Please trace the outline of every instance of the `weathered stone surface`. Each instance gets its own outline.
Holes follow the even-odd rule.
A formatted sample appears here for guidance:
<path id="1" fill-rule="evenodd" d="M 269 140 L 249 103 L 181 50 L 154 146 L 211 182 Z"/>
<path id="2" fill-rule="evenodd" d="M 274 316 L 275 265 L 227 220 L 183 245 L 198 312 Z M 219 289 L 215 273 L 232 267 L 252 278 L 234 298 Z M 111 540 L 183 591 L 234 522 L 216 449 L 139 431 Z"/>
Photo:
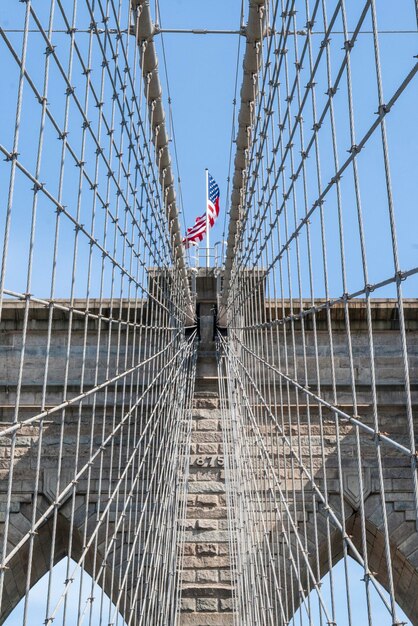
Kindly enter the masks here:
<path id="1" fill-rule="evenodd" d="M 199 613 L 183 615 L 181 617 L 181 622 L 182 626 L 232 626 L 234 622 L 233 621 L 233 613 L 209 613 L 199 612 Z"/>
<path id="2" fill-rule="evenodd" d="M 215 355 L 215 346 L 212 340 L 213 317 L 206 320 L 206 335 L 202 332 L 198 355 L 197 375 L 192 416 L 193 423 L 188 492 L 189 496 L 186 515 L 191 529 L 186 531 L 183 536 L 187 550 L 182 566 L 185 573 L 193 571 L 195 575 L 194 582 L 187 582 L 183 576 L 182 597 L 196 599 L 196 613 L 182 612 L 180 618 L 180 626 L 230 626 L 233 622 L 231 577 L 228 538 L 226 529 L 227 515 L 225 492 L 225 478 L 223 470 L 223 434 L 221 430 L 221 416 L 217 385 L 217 367 Z M 215 382 L 215 389 L 207 388 Z"/>
<path id="3" fill-rule="evenodd" d="M 188 512 L 188 516 L 191 520 L 191 518 L 200 519 L 204 517 L 207 519 L 215 518 L 216 519 L 224 519 L 227 514 L 227 508 L 218 506 L 216 507 L 189 507 Z"/>
<path id="4" fill-rule="evenodd" d="M 184 535 L 185 550 L 182 568 L 182 599 L 193 598 L 196 603 L 196 619 L 189 608 L 182 609 L 180 620 L 181 626 L 200 624 L 204 626 L 227 626 L 232 623 L 231 577 L 227 530 L 227 511 L 223 494 L 225 490 L 223 470 L 210 466 L 217 462 L 222 434 L 220 430 L 220 413 L 217 401 L 213 406 L 193 411 L 193 418 L 196 427 L 192 433 L 193 446 L 190 461 L 190 479 L 188 487 L 187 523 Z M 207 463 L 207 466 L 196 465 L 196 461 L 200 463 Z M 201 402 L 205 399 L 200 397 Z"/>
<path id="5" fill-rule="evenodd" d="M 185 531 L 183 538 L 184 541 L 194 541 L 219 542 L 227 543 L 229 539 L 227 531 L 213 530 L 204 530 L 195 527 L 192 531 Z M 202 520 L 199 522 L 203 525 L 206 524 L 206 520 Z"/>
<path id="6" fill-rule="evenodd" d="M 201 544 L 197 543 L 199 544 L 195 544 L 195 551 L 197 556 L 214 556 L 218 554 L 219 547 L 218 544 L 214 543 Z"/>
<path id="7" fill-rule="evenodd" d="M 232 623 L 232 597 L 224 474 L 221 468 L 192 466 L 187 507 L 187 541 L 184 546 L 182 626 L 224 626 Z M 418 550 L 410 459 L 401 457 L 382 444 L 384 484 L 393 562 L 395 590 L 402 607 L 413 622 L 418 623 Z M 344 512 L 348 533 L 358 550 L 362 549 L 359 510 L 360 499 L 364 498 L 367 542 L 370 566 L 382 584 L 386 585 L 382 514 L 376 458 L 376 443 L 370 438 L 362 439 L 363 493 L 356 479 L 356 455 L 355 432 L 351 425 L 339 423 L 344 477 Z M 398 332 L 395 327 L 396 321 L 389 313 L 386 320 L 380 316 L 374 323 L 375 359 L 380 428 L 407 447 L 405 398 Z M 322 489 L 324 472 L 327 477 L 330 497 L 335 509 L 340 512 L 336 427 L 331 412 L 324 407 L 320 424 L 318 407 L 311 403 L 308 429 L 306 405 L 300 395 L 300 424 L 285 425 L 300 446 L 298 450 L 312 465 L 318 486 Z M 192 456 L 222 455 L 223 435 L 220 426 L 219 400 L 216 390 L 216 365 L 214 357 L 206 355 L 194 399 L 192 445 Z M 34 453 L 37 436 L 32 427 L 21 428 L 16 444 L 16 464 L 13 487 L 16 498 L 12 500 L 9 547 L 17 545 L 23 533 L 29 529 L 36 460 Z M 15 382 L 19 359 L 20 317 L 16 315 L 5 319 L 4 331 L 0 336 L 4 359 L 0 371 L 1 395 L 0 416 L 4 423 L 10 422 L 16 397 Z M 45 336 L 45 321 L 34 319 L 28 339 L 28 355 L 21 394 L 22 418 L 30 414 L 30 407 L 41 405 Z M 370 389 L 370 373 L 366 324 L 357 313 L 353 320 L 352 333 L 359 412 L 363 423 L 372 424 L 373 410 Z M 349 363 L 344 326 L 336 318 L 333 336 L 338 404 L 349 413 L 353 412 Z M 54 479 L 60 431 L 52 423 L 47 425 L 43 446 L 45 456 L 37 505 L 42 512 L 54 498 Z M 54 376 L 48 389 L 48 402 L 54 404 L 62 400 L 62 380 L 65 352 L 66 320 L 62 319 L 53 340 L 51 356 Z M 86 504 L 87 481 L 79 481 L 77 492 L 75 523 L 82 530 L 85 518 L 89 524 L 104 504 L 98 497 L 99 477 L 92 472 L 89 500 Z M 332 398 L 332 371 L 329 365 L 329 337 L 324 320 L 319 315 L 317 332 L 322 391 L 325 397 Z M 6 572 L 6 590 L 12 604 L 24 594 L 25 556 L 22 552 L 16 560 L 12 573 Z M 69 374 L 69 393 L 76 393 L 80 386 L 80 360 L 84 321 L 74 327 L 74 353 Z M 73 449 L 76 435 L 77 416 L 69 410 L 66 416 L 68 427 L 64 443 L 63 473 L 67 472 L 66 482 L 74 469 Z M 407 333 L 412 385 L 411 394 L 414 410 L 418 403 L 417 371 L 418 359 L 418 331 L 411 325 Z M 39 550 L 36 555 L 37 574 L 48 568 L 47 551 L 43 549 L 51 541 L 52 529 L 47 523 L 36 539 Z M 57 559 L 65 554 L 68 540 L 68 525 L 65 520 L 70 504 L 69 498 L 59 515 L 56 549 Z M 329 567 L 322 509 L 317 510 L 317 531 L 320 541 L 320 569 L 323 574 Z M 305 512 L 298 510 L 296 516 L 299 524 L 306 523 L 309 552 L 313 554 L 314 509 L 306 501 Z M 314 392 L 316 369 L 312 329 L 306 328 L 307 374 Z M 7 436 L 0 444 L 0 479 L 7 485 L 11 439 Z M 288 466 L 279 474 L 284 487 L 295 487 L 298 507 L 300 491 L 308 485 L 304 479 L 295 479 Z M 93 332 L 86 359 L 86 386 L 93 383 L 95 349 Z M 302 372 L 301 331 L 295 325 L 296 364 L 298 371 Z M 79 441 L 87 448 L 90 442 L 89 424 L 82 422 Z M 118 406 L 123 404 L 122 388 L 110 391 L 108 401 Z M 111 345 L 109 375 L 115 372 L 118 353 L 115 345 Z M 82 533 L 75 532 L 73 554 L 81 554 Z M 0 494 L 0 523 L 4 518 L 5 488 Z M 260 423 L 260 431 L 266 439 L 277 434 Z M 332 546 L 334 561 L 341 557 L 337 541 Z M 119 358 L 131 358 L 130 348 L 123 347 Z M 372 306 L 378 311 L 390 305 L 381 302 Z M 263 483 L 261 474 L 257 478 L 261 494 Z M 87 399 L 83 407 L 92 409 L 91 400 Z M 101 489 L 108 490 L 109 484 L 106 477 Z M 277 453 L 272 444 L 272 459 L 278 459 Z M 326 459 L 325 468 L 322 461 L 322 442 Z M 109 518 L 111 533 L 114 516 L 113 511 Z M 208 609 L 202 601 L 206 599 L 212 601 Z M 98 405 L 102 409 L 103 397 L 98 396 Z M 102 342 L 106 344 L 108 336 L 103 332 Z M 97 431 L 103 426 L 98 417 Z M 290 403 L 296 402 L 291 390 Z M 110 464 L 105 460 L 105 474 Z M 100 537 L 99 550 L 104 546 Z"/>
<path id="8" fill-rule="evenodd" d="M 183 560 L 183 567 L 186 568 L 196 569 L 203 568 L 209 568 L 228 569 L 229 571 L 230 563 L 229 556 L 226 555 L 222 556 L 204 556 L 198 557 L 185 557 Z"/>
<path id="9" fill-rule="evenodd" d="M 204 444 L 198 444 L 197 447 L 197 451 L 196 449 L 197 454 L 216 454 L 220 451 L 219 450 L 220 445 L 219 445 L 215 443 L 208 443 Z"/>
<path id="10" fill-rule="evenodd" d="M 202 530 L 207 531 L 217 530 L 218 526 L 217 521 L 212 519 L 198 519 L 195 524 L 195 528 L 198 530 Z"/>
<path id="11" fill-rule="evenodd" d="M 195 503 L 197 507 L 201 506 L 202 507 L 215 507 L 219 505 L 219 499 L 217 496 L 204 494 L 205 495 L 201 494 L 196 497 L 196 501 Z"/>
<path id="12" fill-rule="evenodd" d="M 233 603 L 232 599 L 221 599 L 220 602 L 220 610 L 223 611 L 232 611 L 233 609 Z"/>
<path id="13" fill-rule="evenodd" d="M 218 583 L 219 573 L 216 569 L 211 570 L 205 569 L 203 570 L 197 570 L 196 572 L 196 576 L 195 578 L 197 583 Z"/>
<path id="14" fill-rule="evenodd" d="M 196 578 L 196 571 L 192 570 L 182 570 L 180 574 L 181 576 L 181 580 L 185 583 L 190 583 L 195 582 Z"/>
<path id="15" fill-rule="evenodd" d="M 184 585 L 182 592 L 182 597 L 210 598 L 215 599 L 231 597 L 232 591 L 231 586 L 229 585 L 218 583 L 196 583 L 192 584 Z"/>
<path id="16" fill-rule="evenodd" d="M 217 397 L 213 398 L 209 397 L 205 397 L 206 395 L 205 393 L 204 397 L 198 398 L 200 397 L 195 397 L 194 401 L 193 402 L 194 407 L 198 408 L 207 409 L 214 409 L 219 408 L 219 400 Z"/>
<path id="17" fill-rule="evenodd" d="M 196 430 L 201 431 L 216 431 L 218 428 L 218 421 L 211 419 L 201 419 L 203 420 L 199 420 L 196 424 Z"/>
<path id="18" fill-rule="evenodd" d="M 218 408 L 217 405 L 216 407 L 193 409 L 192 414 L 192 419 L 196 421 L 197 427 L 200 423 L 200 420 L 212 420 L 214 415 L 213 408 Z M 200 398 L 201 401 L 205 401 L 216 400 L 216 403 L 218 403 L 218 398 L 202 397 L 204 398 Z M 195 400 L 196 402 L 196 397 Z"/>
<path id="19" fill-rule="evenodd" d="M 196 607 L 197 611 L 205 611 L 216 612 L 218 609 L 218 599 L 206 598 L 198 598 L 196 601 Z"/>
<path id="20" fill-rule="evenodd" d="M 182 597 L 184 598 L 181 598 L 181 611 L 184 612 L 195 612 L 196 610 L 196 600 L 193 598 Z"/>
<path id="21" fill-rule="evenodd" d="M 200 481 L 196 484 L 193 483 L 189 485 L 189 492 L 193 494 L 194 493 L 225 493 L 225 486 L 224 482 L 212 482 L 208 481 L 206 482 Z"/>

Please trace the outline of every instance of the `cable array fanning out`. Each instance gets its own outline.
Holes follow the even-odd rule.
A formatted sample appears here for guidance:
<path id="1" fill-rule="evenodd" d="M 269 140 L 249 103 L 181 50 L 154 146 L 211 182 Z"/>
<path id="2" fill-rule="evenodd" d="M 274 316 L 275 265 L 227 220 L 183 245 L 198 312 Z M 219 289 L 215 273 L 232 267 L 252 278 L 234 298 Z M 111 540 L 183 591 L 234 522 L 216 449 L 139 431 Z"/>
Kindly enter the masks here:
<path id="1" fill-rule="evenodd" d="M 412 120 L 417 92 L 416 50 L 399 35 L 396 41 L 399 62 L 394 70 L 388 45 L 379 37 L 378 20 L 393 19 L 393 12 L 374 0 L 351 1 L 251 1 L 241 100 L 228 244 L 220 318 L 227 332 L 218 336 L 219 383 L 222 401 L 226 475 L 230 524 L 230 548 L 233 561 L 236 623 L 241 625 L 375 623 L 401 624 L 398 602 L 414 624 L 417 618 L 417 527 L 418 493 L 416 441 L 416 386 L 411 374 L 417 365 L 415 303 L 404 296 L 416 294 L 418 268 L 407 224 L 413 218 L 402 186 L 415 179 L 413 152 L 404 132 L 414 133 Z M 415 4 L 403 8 L 404 29 L 416 29 Z M 350 573 L 353 558 L 363 568 L 362 582 L 356 585 Z M 344 575 L 336 582 L 333 567 L 342 558 Z M 385 331 L 389 331 L 394 351 L 389 351 Z M 312 37 L 313 30 L 323 30 L 324 38 Z M 365 607 L 360 619 L 358 606 Z"/>
<path id="2" fill-rule="evenodd" d="M 185 327 L 192 321 L 189 290 L 176 223 L 176 210 L 159 82 L 148 34 L 149 8 L 145 2 L 87 0 L 36 2 L 14 3 L 9 18 L 18 27 L 14 33 L 0 30 L 2 69 L 14 96 L 1 118 L 1 152 L 2 212 L 3 253 L 0 280 L 2 336 L 9 336 L 1 374 L 1 479 L 0 618 L 1 623 L 21 600 L 21 624 L 125 624 L 174 623 L 179 605 L 180 522 L 185 510 L 191 399 L 194 385 L 195 335 L 186 338 Z M 46 573 L 41 602 L 33 586 Z"/>
<path id="3" fill-rule="evenodd" d="M 413 36 L 417 21 L 417 2 L 392 3 L 368 0 L 249 0 L 247 25 L 243 0 L 239 30 L 163 29 L 152 22 L 150 3 L 159 22 L 159 3 L 139 0 L 15 0 L 9 15 L 1 6 L 0 44 L 3 80 L 0 126 L 0 231 L 3 245 L 0 284 L 0 624 L 17 616 L 20 624 L 167 626 L 198 624 L 249 626 L 378 625 L 418 624 L 418 493 L 416 419 L 418 399 L 417 212 L 410 207 L 418 192 L 416 170 L 418 71 Z M 239 35 L 238 52 L 244 50 L 241 92 L 234 101 L 230 191 L 225 267 L 187 269 L 180 230 L 167 127 L 163 102 L 154 37 L 166 33 Z M 198 326 L 192 306 L 200 294 Z"/>

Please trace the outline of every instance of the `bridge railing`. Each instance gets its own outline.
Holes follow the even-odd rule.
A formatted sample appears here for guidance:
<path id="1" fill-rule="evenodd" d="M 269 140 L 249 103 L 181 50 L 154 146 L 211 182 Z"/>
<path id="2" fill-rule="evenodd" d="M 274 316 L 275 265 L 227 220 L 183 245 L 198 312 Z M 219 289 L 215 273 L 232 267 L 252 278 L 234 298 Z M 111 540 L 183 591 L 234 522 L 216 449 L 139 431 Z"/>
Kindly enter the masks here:
<path id="1" fill-rule="evenodd" d="M 205 246 L 195 245 L 190 246 L 186 251 L 186 255 L 190 269 L 196 269 L 208 267 L 212 269 L 219 270 L 223 268 L 225 263 L 225 258 L 227 243 L 226 241 L 217 241 L 208 250 Z"/>

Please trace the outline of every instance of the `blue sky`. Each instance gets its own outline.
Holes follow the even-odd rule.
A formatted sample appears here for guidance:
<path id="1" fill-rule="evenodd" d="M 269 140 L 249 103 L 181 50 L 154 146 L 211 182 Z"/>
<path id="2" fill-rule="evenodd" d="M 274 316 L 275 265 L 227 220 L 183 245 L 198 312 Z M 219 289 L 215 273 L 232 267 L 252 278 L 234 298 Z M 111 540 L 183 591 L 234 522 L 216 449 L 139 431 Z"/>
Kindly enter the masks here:
<path id="1" fill-rule="evenodd" d="M 185 220 L 190 226 L 202 210 L 201 199 L 204 194 L 204 168 L 208 167 L 220 185 L 222 213 L 211 235 L 211 241 L 221 240 L 223 231 L 225 211 L 228 206 L 227 183 L 238 39 L 235 35 L 193 35 L 165 34 L 164 38 L 181 175 Z M 401 269 L 406 270 L 418 265 L 418 164 L 417 160 L 418 126 L 416 107 L 418 100 L 418 80 L 413 80 L 386 118 Z M 358 160 L 361 183 L 363 213 L 371 284 L 394 275 L 380 135 L 377 131 Z M 194 28 L 233 29 L 240 27 L 241 0 L 231 1 L 213 0 L 210 5 L 194 0 L 160 0 L 161 26 L 167 28 Z M 357 137 L 361 137 L 374 120 L 377 104 L 372 35 L 364 33 L 360 36 L 352 57 L 353 86 Z M 386 32 L 380 38 L 382 77 L 385 97 L 388 101 L 415 63 L 418 50 L 416 33 L 395 34 Z M 350 169 L 343 177 L 341 183 L 345 224 L 348 283 L 350 292 L 362 287 L 359 243 L 352 176 Z M 385 0 L 377 0 L 377 10 L 380 31 L 415 30 L 415 8 L 412 0 L 399 0 L 394 11 L 394 4 Z M 334 200 L 331 196 L 325 207 L 326 214 L 331 293 L 336 296 L 342 293 L 338 256 L 339 252 L 338 229 Z M 335 100 L 339 139 L 340 163 L 346 157 L 349 143 L 345 88 L 343 83 Z M 329 130 L 325 127 L 321 135 L 323 180 L 327 183 L 333 174 Z M 334 34 L 331 41 L 334 77 L 343 54 L 343 35 Z M 349 28 L 354 26 L 364 4 L 359 0 L 352 0 L 347 4 Z M 404 285 L 404 295 L 417 296 L 418 279 L 410 278 Z M 387 287 L 373 295 L 377 297 L 395 296 L 394 287 Z M 320 240 L 318 220 L 314 216 L 312 227 L 314 243 Z M 320 256 L 318 252 L 318 272 L 317 295 L 324 295 L 320 277 Z M 317 90 L 319 104 L 324 100 L 326 88 Z M 157 36 L 161 71 L 163 67 L 161 41 Z M 242 47 L 239 63 L 238 98 L 241 78 Z M 332 0 L 327 3 L 329 16 L 336 3 Z M 365 32 L 371 28 L 371 19 L 367 18 L 364 25 Z M 322 39 L 321 33 L 314 37 L 317 49 Z M 321 31 L 320 21 L 315 29 Z M 325 80 L 323 70 L 319 75 Z"/>
<path id="2" fill-rule="evenodd" d="M 162 40 L 165 46 L 182 193 L 178 193 L 182 227 L 191 226 L 204 209 L 205 184 L 204 171 L 206 166 L 221 188 L 221 214 L 211 233 L 211 243 L 221 240 L 230 196 L 227 187 L 239 35 L 197 35 L 167 33 L 156 38 L 167 117 L 168 108 Z M 386 118 L 401 270 L 417 267 L 418 251 L 418 170 L 416 152 L 418 141 L 418 119 L 416 113 L 418 98 L 418 80 L 413 80 Z M 377 130 L 358 159 L 370 278 L 369 283 L 375 283 L 394 275 L 380 135 Z M 211 0 L 210 5 L 200 0 L 160 0 L 160 23 L 163 28 L 239 29 L 242 0 Z M 16 179 L 9 258 L 6 281 L 8 287 L 24 293 L 25 287 L 31 207 L 33 197 L 32 184 L 19 173 Z M 357 137 L 361 137 L 374 121 L 377 108 L 376 84 L 371 34 L 361 34 L 352 57 L 353 84 Z M 380 36 L 384 96 L 389 99 L 415 63 L 418 48 L 416 34 L 386 34 Z M 31 292 L 48 297 L 55 217 L 54 207 L 40 195 Z M 362 287 L 359 242 L 351 171 L 347 171 L 341 180 L 347 259 L 348 291 L 353 292 Z M 39 130 L 40 108 L 25 85 L 19 148 L 21 161 L 32 173 L 35 166 L 34 144 Z M 11 150 L 18 77 L 16 65 L 8 53 L 3 55 L 4 91 L 0 123 L 2 143 Z M 338 297 L 342 293 L 335 197 L 331 193 L 325 205 L 331 294 Z M 415 16 L 413 0 L 398 0 L 394 11 L 392 2 L 376 0 L 380 30 L 414 30 Z M 60 149 L 55 130 L 47 125 L 40 177 L 52 193 L 56 195 Z M 55 294 L 64 298 L 70 292 L 68 261 L 73 249 L 74 227 L 68 220 L 62 220 L 58 266 L 60 279 Z M 349 146 L 346 95 L 342 85 L 335 99 L 339 139 L 340 162 L 346 157 Z M 29 34 L 28 70 L 40 89 L 43 76 L 44 46 L 38 34 Z M 16 0 L 4 0 L 0 6 L 0 20 L 6 28 L 23 25 L 24 5 Z M 52 63 L 49 92 L 51 108 L 62 124 L 64 96 L 61 80 Z M 319 224 L 316 214 L 312 220 L 316 296 L 324 296 L 321 265 Z M 78 170 L 67 158 L 62 202 L 74 212 Z M 321 137 L 321 162 L 324 183 L 333 175 L 329 131 L 325 124 Z M 87 241 L 80 237 L 75 293 L 85 296 Z M 331 41 L 334 76 L 343 53 L 343 35 L 334 34 Z M 79 152 L 81 121 L 72 109 L 71 142 Z M 362 7 L 361 0 L 352 0 L 347 4 L 350 28 L 356 23 Z M 69 35 L 59 33 L 55 37 L 56 47 L 66 65 Z M 91 205 L 85 187 L 80 220 L 89 226 Z M 10 164 L 0 160 L 0 188 L 8 189 Z M 411 277 L 404 284 L 404 296 L 417 296 L 418 277 Z M 86 27 L 89 20 L 81 1 L 78 5 L 78 28 Z M 76 63 L 73 76 L 78 92 L 82 95 L 84 77 Z M 87 145 L 86 165 L 92 172 L 95 146 L 91 143 Z M 47 22 L 49 2 L 34 4 L 42 19 Z M 6 193 L 0 198 L 0 228 L 3 229 Z M 393 286 L 374 293 L 376 297 L 396 295 Z M 238 67 L 238 101 L 244 46 L 241 45 Z M 8 34 L 18 51 L 21 45 L 21 34 Z M 98 276 L 102 256 L 95 254 L 93 274 Z M 77 40 L 85 55 L 87 36 L 79 33 Z M 317 87 L 318 103 L 324 102 L 325 89 Z M 90 119 L 95 122 L 97 110 L 91 103 L 89 111 Z M 316 51 L 322 39 L 320 31 L 313 39 Z M 308 285 L 306 265 L 302 263 L 304 286 Z M 97 214 L 96 231 L 100 230 L 103 212 Z M 332 12 L 336 0 L 327 0 L 328 14 Z M 370 29 L 370 18 L 366 18 L 364 30 Z M 63 27 L 57 12 L 56 27 Z M 97 82 L 100 74 L 91 74 Z M 313 157 L 307 160 L 313 168 Z M 300 201 L 299 212 L 305 210 Z M 97 292 L 97 280 L 92 289 Z"/>
<path id="3" fill-rule="evenodd" d="M 164 38 L 184 201 L 184 221 L 181 215 L 182 229 L 204 211 L 205 180 L 203 171 L 207 166 L 221 189 L 221 214 L 212 234 L 212 242 L 221 240 L 227 200 L 226 183 L 230 146 L 235 73 L 237 60 L 238 36 L 177 36 L 166 34 Z M 20 292 L 25 291 L 31 211 L 33 196 L 32 184 L 18 171 L 15 183 L 6 284 L 8 288 Z M 202 2 L 161 2 L 161 24 L 173 27 L 239 28 L 240 2 L 222 3 L 215 0 L 206 11 Z M 48 296 L 55 221 L 55 207 L 38 193 L 38 212 L 31 291 L 40 296 Z M 34 173 L 41 109 L 29 87 L 25 83 L 19 142 L 19 159 L 30 172 Z M 19 73 L 17 66 L 4 44 L 0 41 L 0 53 L 3 57 L 4 84 L 0 128 L 3 145 L 11 151 L 15 119 Z M 53 195 L 57 196 L 61 145 L 57 138 L 57 132 L 47 120 L 40 178 Z M 56 296 L 66 297 L 70 290 L 69 260 L 73 253 L 74 227 L 68 220 L 61 220 Z M 42 93 L 45 56 L 45 43 L 39 34 L 30 32 L 28 40 L 27 71 Z M 50 63 L 48 97 L 49 107 L 60 125 L 64 124 L 65 85 L 54 63 Z M 6 0 L 0 4 L 0 22 L 6 29 L 23 28 L 24 5 L 16 0 Z M 67 156 L 65 168 L 62 202 L 75 215 L 78 170 Z M 79 260 L 76 279 L 76 294 L 81 297 L 85 295 L 85 271 L 88 243 L 79 237 Z M 81 117 L 72 104 L 70 118 L 70 141 L 79 155 L 81 147 Z M 69 39 L 66 33 L 58 33 L 53 36 L 57 52 L 65 69 L 68 63 Z M 80 221 L 89 227 L 91 219 L 91 201 L 85 184 L 83 192 Z M 83 98 L 85 78 L 76 59 L 72 78 L 78 97 Z M 92 81 L 99 90 L 101 60 L 97 46 L 93 49 Z M 77 25 L 79 29 L 88 28 L 89 19 L 84 2 L 78 2 Z M 10 164 L 0 160 L 0 187 L 6 191 L 9 185 Z M 161 78 L 165 101 L 168 96 L 160 38 L 157 38 Z M 33 5 L 46 28 L 48 23 L 49 3 L 38 2 Z M 89 141 L 86 150 L 86 170 L 93 173 L 95 145 Z M 19 55 L 22 43 L 22 34 L 9 32 L 8 36 Z M 7 196 L 5 192 L 0 199 L 0 228 L 2 237 Z M 77 36 L 77 42 L 86 57 L 88 35 L 81 32 Z M 97 123 L 97 110 L 91 97 L 88 114 L 93 126 Z M 60 12 L 55 10 L 55 29 L 65 28 Z M 101 257 L 98 253 L 94 258 L 93 278 L 98 276 Z M 96 233 L 101 234 L 103 212 L 98 211 L 96 219 Z M 67 13 L 71 18 L 72 2 L 67 2 Z M 106 181 L 103 173 L 100 182 L 105 189 Z M 93 279 L 93 286 L 97 296 L 98 286 Z"/>
<path id="4" fill-rule="evenodd" d="M 211 242 L 222 240 L 225 212 L 229 200 L 226 195 L 229 157 L 230 150 L 239 36 L 235 35 L 198 35 L 165 33 L 163 37 L 166 54 L 181 177 L 185 220 L 188 226 L 192 225 L 194 219 L 204 211 L 205 185 L 204 171 L 206 166 L 221 187 L 221 214 L 211 233 Z M 240 29 L 241 1 L 212 0 L 209 11 L 206 3 L 187 0 L 175 0 L 171 2 L 160 2 L 161 28 L 203 28 L 216 30 L 229 29 Z M 159 50 L 161 78 L 164 86 L 163 59 L 160 36 L 155 39 Z M 240 85 L 243 45 L 241 41 L 241 54 L 238 63 L 238 92 Z"/>

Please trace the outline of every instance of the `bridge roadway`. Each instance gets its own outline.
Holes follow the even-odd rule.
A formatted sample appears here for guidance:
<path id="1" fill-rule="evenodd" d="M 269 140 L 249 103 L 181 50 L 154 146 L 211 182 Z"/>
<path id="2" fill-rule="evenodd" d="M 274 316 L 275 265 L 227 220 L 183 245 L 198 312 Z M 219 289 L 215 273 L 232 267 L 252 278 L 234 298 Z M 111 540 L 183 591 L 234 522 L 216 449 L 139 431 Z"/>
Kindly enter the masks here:
<path id="1" fill-rule="evenodd" d="M 196 376 L 186 518 L 184 522 L 184 555 L 182 573 L 181 626 L 225 626 L 233 623 L 232 605 L 234 573 L 230 568 L 223 441 L 220 417 L 215 346 L 213 338 L 213 308 L 216 303 L 215 277 L 198 276 L 198 303 L 200 307 L 200 341 Z M 386 450 L 384 458 L 384 479 L 396 594 L 399 604 L 414 624 L 418 624 L 418 546 L 409 461 Z M 364 501 L 370 566 L 383 586 L 387 584 L 384 562 L 384 545 L 374 442 L 362 446 L 364 494 L 358 492 L 355 463 L 355 432 L 351 424 L 341 425 L 347 531 L 361 553 L 361 532 L 358 513 L 361 497 Z M 404 397 L 396 305 L 393 300 L 372 300 L 378 399 L 381 428 L 407 445 L 404 424 Z M 26 426 L 17 435 L 8 550 L 12 549 L 29 527 L 34 485 L 33 471 L 37 449 L 37 428 Z M 2 427 L 10 423 L 14 408 L 24 303 L 5 300 L 0 335 L 3 358 L 0 365 L 0 417 Z M 26 356 L 20 401 L 22 418 L 31 415 L 41 402 L 48 308 L 32 303 L 29 314 Z M 104 505 L 98 490 L 107 488 L 93 470 L 88 500 L 85 480 L 77 486 L 75 526 L 69 538 L 70 502 L 63 502 L 59 509 L 59 520 L 54 561 L 59 561 L 67 553 L 70 541 L 75 559 L 82 549 L 81 526 L 86 514 L 92 525 L 99 507 Z M 370 377 L 364 302 L 358 300 L 349 303 L 359 407 L 364 423 L 372 422 Z M 317 484 L 323 487 L 322 444 L 326 457 L 326 473 L 330 502 L 338 511 L 339 493 L 335 431 L 330 413 L 324 412 L 322 442 L 317 419 L 313 419 L 311 435 Z M 56 405 L 62 400 L 62 383 L 67 349 L 68 311 L 55 311 L 50 358 L 53 375 L 48 382 L 47 405 Z M 44 432 L 42 472 L 38 498 L 39 514 L 53 501 L 56 493 L 57 450 L 59 443 L 59 423 L 52 418 Z M 331 307 L 339 407 L 351 413 L 351 396 L 343 311 L 339 305 Z M 16 555 L 5 575 L 5 593 L 0 623 L 23 596 L 28 553 L 25 545 Z M 413 404 L 418 405 L 418 301 L 406 299 L 405 304 Z M 315 532 L 320 536 L 320 574 L 325 574 L 329 567 L 325 534 L 326 515 L 315 517 L 320 523 L 315 531 L 312 512 L 307 501 L 303 513 L 298 493 L 295 493 L 299 524 L 306 523 L 308 540 L 313 549 Z M 74 317 L 70 355 L 69 392 L 78 393 L 85 319 Z M 47 572 L 51 524 L 48 519 L 35 536 L 32 584 Z M 70 408 L 66 415 L 62 479 L 70 482 L 73 472 L 76 419 Z M 331 379 L 326 386 L 329 351 L 324 311 L 317 314 L 317 322 L 323 397 L 327 398 L 331 392 Z M 0 440 L 0 506 L 4 512 L 9 466 L 9 439 Z M 88 371 L 94 372 L 95 321 L 90 321 L 86 359 L 86 388 L 94 382 L 88 378 Z M 81 458 L 89 458 L 90 426 L 86 421 L 79 432 Z M 309 328 L 305 331 L 313 386 L 314 376 L 312 339 Z M 334 564 L 341 558 L 341 541 L 335 532 L 332 557 Z M 302 416 L 302 442 L 308 437 L 305 407 L 301 406 Z M 110 373 L 116 368 L 117 346 L 111 346 Z M 120 571 L 119 555 L 123 553 L 119 544 L 113 564 Z M 97 551 L 105 550 L 105 537 L 98 537 Z M 124 402 L 120 386 L 115 392 L 117 404 Z M 274 453 L 274 438 L 266 433 L 267 444 Z M 105 409 L 104 394 L 98 394 L 95 401 Z M 85 564 L 88 571 L 92 566 L 94 554 L 90 554 Z M 90 300 L 89 309 L 93 314 L 100 304 Z M 265 305 L 267 318 L 274 303 L 267 301 Z M 107 333 L 105 328 L 100 340 L 106 347 Z M 272 542 L 280 529 L 270 528 Z M 119 358 L 123 358 L 125 342 L 121 341 Z M 80 311 L 85 306 L 81 300 L 74 303 Z M 148 303 L 143 302 L 140 306 L 144 315 Z M 0 528 L 4 521 L 4 513 L 0 511 Z M 291 476 L 281 475 L 284 485 Z M 106 316 L 106 303 L 102 303 L 102 314 Z M 108 401 L 115 391 L 108 389 Z M 98 430 L 108 425 L 97 423 Z M 103 410 L 105 422 L 110 416 Z M 301 452 L 307 456 L 308 445 Z M 274 350 L 284 349 L 276 344 Z"/>

